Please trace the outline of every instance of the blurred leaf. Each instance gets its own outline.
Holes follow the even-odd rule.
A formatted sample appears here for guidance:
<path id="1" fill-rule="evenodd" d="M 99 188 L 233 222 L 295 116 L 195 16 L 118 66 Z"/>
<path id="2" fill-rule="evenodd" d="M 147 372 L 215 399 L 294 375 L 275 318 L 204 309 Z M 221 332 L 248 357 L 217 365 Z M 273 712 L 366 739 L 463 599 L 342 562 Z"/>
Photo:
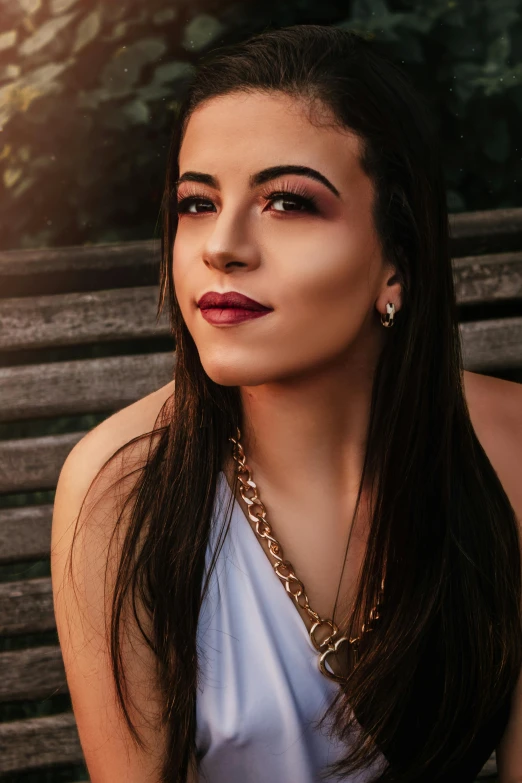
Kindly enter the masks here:
<path id="1" fill-rule="evenodd" d="M 146 124 L 150 119 L 150 112 L 147 105 L 144 101 L 137 98 L 129 103 L 125 104 L 122 110 L 126 117 L 128 117 L 132 124 Z"/>
<path id="2" fill-rule="evenodd" d="M 490 43 L 488 48 L 487 63 L 486 61 L 485 71 L 493 71 L 500 68 L 507 63 L 506 62 L 510 54 L 510 40 L 508 34 L 503 34 Z"/>
<path id="3" fill-rule="evenodd" d="M 21 72 L 21 67 L 16 64 L 8 64 L 0 67 L 0 81 L 10 81 L 19 77 Z"/>
<path id="4" fill-rule="evenodd" d="M 40 9 L 42 5 L 42 0 L 18 0 L 21 7 L 22 7 L 26 14 L 31 15 Z"/>
<path id="5" fill-rule="evenodd" d="M 167 7 L 158 11 L 153 14 L 152 19 L 153 23 L 157 25 L 161 25 L 169 22 L 173 20 L 177 17 L 177 8 Z"/>
<path id="6" fill-rule="evenodd" d="M 166 44 L 159 38 L 148 38 L 136 41 L 128 46 L 122 47 L 115 52 L 112 59 L 102 69 L 100 80 L 106 92 L 106 97 L 113 97 L 126 96 L 139 79 L 144 66 L 159 59 L 166 50 Z"/>
<path id="7" fill-rule="evenodd" d="M 153 81 L 162 84 L 189 76 L 194 72 L 194 67 L 189 63 L 181 61 L 172 61 L 156 67 L 154 74 Z"/>
<path id="8" fill-rule="evenodd" d="M 19 179 L 22 176 L 23 170 L 20 168 L 9 167 L 4 170 L 3 178 L 4 186 L 7 188 L 11 188 Z"/>
<path id="9" fill-rule="evenodd" d="M 225 27 L 214 17 L 207 14 L 200 14 L 191 20 L 185 29 L 182 45 L 187 49 L 198 51 L 202 49 L 219 36 Z"/>
<path id="10" fill-rule="evenodd" d="M 35 33 L 24 41 L 18 48 L 19 53 L 25 56 L 34 54 L 47 45 L 58 35 L 61 30 L 69 24 L 76 15 L 76 11 L 72 13 L 54 18 L 49 20 L 37 29 Z"/>
<path id="11" fill-rule="evenodd" d="M 35 99 L 61 90 L 62 86 L 56 81 L 56 77 L 64 72 L 70 63 L 60 63 L 53 63 L 40 67 L 0 89 L 0 127 L 19 111 L 25 112 Z"/>
<path id="12" fill-rule="evenodd" d="M 13 46 L 16 42 L 18 33 L 17 34 L 17 30 L 8 30 L 0 34 L 0 51 L 3 51 Z"/>
<path id="13" fill-rule="evenodd" d="M 85 46 L 95 39 L 99 32 L 101 27 L 101 9 L 97 8 L 85 17 L 79 24 L 77 28 L 75 41 L 72 48 L 73 53 L 77 53 Z"/>
<path id="14" fill-rule="evenodd" d="M 62 13 L 66 11 L 78 2 L 78 0 L 51 0 L 50 7 L 52 13 L 57 15 Z"/>

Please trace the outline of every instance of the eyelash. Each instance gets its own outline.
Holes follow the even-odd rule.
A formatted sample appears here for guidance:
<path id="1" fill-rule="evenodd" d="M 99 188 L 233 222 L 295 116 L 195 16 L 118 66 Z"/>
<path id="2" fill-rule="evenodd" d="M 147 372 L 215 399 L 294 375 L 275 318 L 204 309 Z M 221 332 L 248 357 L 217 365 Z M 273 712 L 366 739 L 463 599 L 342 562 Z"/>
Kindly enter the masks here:
<path id="1" fill-rule="evenodd" d="M 305 187 L 301 185 L 292 185 L 288 183 L 282 183 L 281 189 L 277 191 L 271 191 L 267 189 L 260 194 L 268 201 L 273 201 L 288 196 L 293 197 L 286 200 L 305 206 L 310 213 L 318 213 L 317 201 L 315 197 L 308 193 Z M 175 209 L 178 214 L 186 213 L 188 206 L 196 202 L 202 202 L 211 203 L 211 200 L 205 197 L 194 188 L 189 194 L 183 198 L 175 205 Z M 203 212 L 198 214 L 207 214 Z"/>

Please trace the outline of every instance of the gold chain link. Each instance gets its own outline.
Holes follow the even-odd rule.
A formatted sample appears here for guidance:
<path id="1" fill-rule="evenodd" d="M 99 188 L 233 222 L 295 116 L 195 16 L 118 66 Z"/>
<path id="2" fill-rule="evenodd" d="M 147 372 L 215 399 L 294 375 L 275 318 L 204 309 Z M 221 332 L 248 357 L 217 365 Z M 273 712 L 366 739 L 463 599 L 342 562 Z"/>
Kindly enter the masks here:
<path id="1" fill-rule="evenodd" d="M 345 677 L 337 675 L 327 667 L 327 659 L 329 655 L 335 655 L 345 641 L 350 645 L 355 666 L 359 660 L 359 645 L 363 635 L 372 630 L 379 619 L 383 600 L 384 578 L 381 584 L 377 603 L 371 610 L 368 622 L 363 624 L 360 635 L 354 638 L 342 635 L 337 625 L 333 620 L 321 617 L 311 607 L 303 584 L 297 576 L 291 562 L 285 559 L 282 546 L 275 537 L 271 527 L 266 518 L 266 509 L 257 493 L 257 487 L 252 478 L 251 470 L 247 464 L 243 448 L 240 442 L 241 433 L 238 427 L 236 438 L 230 437 L 229 440 L 234 444 L 233 457 L 238 466 L 236 474 L 239 484 L 240 493 L 247 507 L 249 519 L 255 524 L 255 530 L 260 539 L 266 539 L 269 550 L 276 562 L 272 564 L 277 575 L 284 584 L 286 590 L 298 606 L 305 610 L 312 622 L 309 634 L 312 644 L 320 654 L 318 663 L 320 671 L 329 678 L 344 683 Z M 320 641 L 317 637 L 317 632 L 326 629 L 330 632 Z M 255 513 L 251 507 L 256 506 L 261 510 Z M 246 494 L 249 489 L 255 494 L 251 497 Z"/>

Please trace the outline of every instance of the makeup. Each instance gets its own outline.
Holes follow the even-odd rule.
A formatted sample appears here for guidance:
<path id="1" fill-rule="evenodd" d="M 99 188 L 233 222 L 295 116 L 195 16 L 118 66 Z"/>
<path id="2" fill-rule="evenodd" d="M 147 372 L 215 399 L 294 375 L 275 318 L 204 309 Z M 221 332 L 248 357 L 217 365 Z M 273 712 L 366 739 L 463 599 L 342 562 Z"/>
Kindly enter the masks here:
<path id="1" fill-rule="evenodd" d="M 215 325 L 225 325 L 236 324 L 271 313 L 273 309 L 268 307 L 245 295 L 235 291 L 220 293 L 212 291 L 205 294 L 196 302 L 204 319 Z"/>

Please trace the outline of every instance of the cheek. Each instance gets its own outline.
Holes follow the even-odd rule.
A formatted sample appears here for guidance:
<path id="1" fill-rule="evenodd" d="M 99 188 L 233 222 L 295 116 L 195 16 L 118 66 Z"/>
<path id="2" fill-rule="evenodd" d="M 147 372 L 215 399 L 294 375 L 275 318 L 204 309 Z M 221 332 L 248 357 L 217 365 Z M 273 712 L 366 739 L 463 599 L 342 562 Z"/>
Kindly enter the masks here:
<path id="1" fill-rule="evenodd" d="M 310 245 L 297 257 L 295 265 L 285 265 L 285 273 L 278 289 L 288 294 L 283 296 L 282 305 L 288 317 L 287 325 L 294 323 L 296 332 L 308 325 L 308 331 L 314 333 L 318 339 L 334 334 L 341 339 L 347 339 L 360 326 L 372 304 L 373 288 L 371 271 L 374 267 L 371 254 L 349 244 L 345 237 L 340 237 L 337 244 L 329 239 L 314 249 Z"/>
<path id="2" fill-rule="evenodd" d="M 195 271 L 199 268 L 190 261 L 190 257 L 186 250 L 181 248 L 179 244 L 175 244 L 173 251 L 172 269 L 174 286 L 177 298 L 183 317 L 187 319 L 190 313 L 191 298 L 196 294 L 198 282 L 195 278 Z"/>

